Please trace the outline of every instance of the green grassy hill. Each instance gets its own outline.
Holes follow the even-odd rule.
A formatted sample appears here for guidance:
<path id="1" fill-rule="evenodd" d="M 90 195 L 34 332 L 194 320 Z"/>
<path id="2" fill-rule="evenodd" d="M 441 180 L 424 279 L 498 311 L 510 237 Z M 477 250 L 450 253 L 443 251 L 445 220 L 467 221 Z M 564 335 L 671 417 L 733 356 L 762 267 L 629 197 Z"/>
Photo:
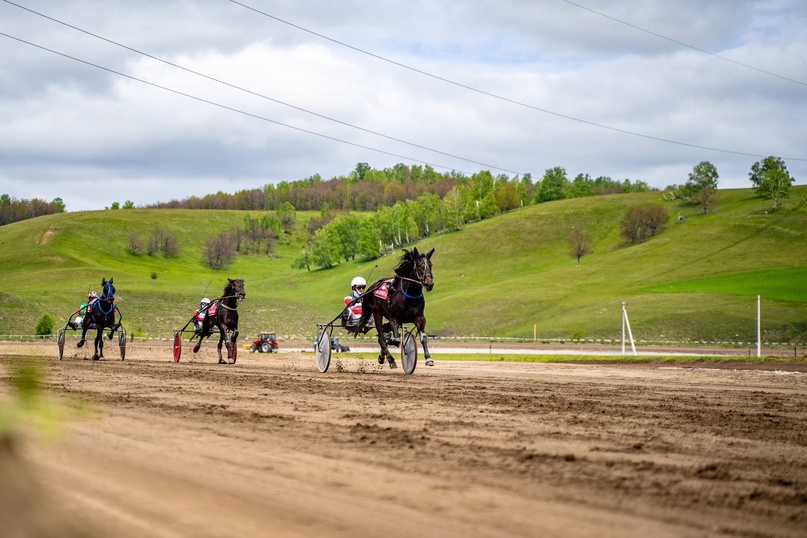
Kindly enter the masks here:
<path id="1" fill-rule="evenodd" d="M 621 302 L 626 302 L 635 339 L 658 341 L 754 341 L 756 336 L 756 295 L 762 295 L 762 321 L 765 340 L 773 342 L 807 341 L 807 186 L 800 186 L 777 213 L 767 214 L 769 204 L 748 190 L 722 190 L 715 210 L 706 215 L 662 200 L 659 193 L 642 193 L 574 199 L 532 206 L 466 226 L 462 231 L 435 236 L 415 246 L 436 249 L 433 259 L 436 286 L 427 297 L 428 333 L 446 336 L 483 336 L 552 338 L 617 339 L 621 333 Z M 242 335 L 249 337 L 264 329 L 275 329 L 281 336 L 313 336 L 316 324 L 337 316 L 352 277 L 359 274 L 375 279 L 391 274 L 399 253 L 369 262 L 349 262 L 327 270 L 303 271 L 290 268 L 305 235 L 299 230 L 281 239 L 274 257 L 259 256 L 237 257 L 228 270 L 216 272 L 204 266 L 202 250 L 206 238 L 241 224 L 248 212 L 132 209 L 52 215 L 0 227 L 0 334 L 30 334 L 41 315 L 49 312 L 60 326 L 90 288 L 99 290 L 101 277 L 114 277 L 127 331 L 143 336 L 170 337 L 173 328 L 184 326 L 208 285 L 206 296 L 220 296 L 227 276 L 246 279 L 247 299 L 241 307 Z M 685 219 L 643 244 L 628 246 L 619 238 L 619 222 L 627 207 L 664 202 L 675 220 L 679 214 Z M 177 258 L 134 256 L 125 251 L 130 232 L 147 238 L 157 227 L 179 238 L 181 252 Z M 593 252 L 583 258 L 580 266 L 569 256 L 567 241 L 572 226 L 590 230 L 595 240 Z M 313 214 L 299 213 L 300 228 Z"/>

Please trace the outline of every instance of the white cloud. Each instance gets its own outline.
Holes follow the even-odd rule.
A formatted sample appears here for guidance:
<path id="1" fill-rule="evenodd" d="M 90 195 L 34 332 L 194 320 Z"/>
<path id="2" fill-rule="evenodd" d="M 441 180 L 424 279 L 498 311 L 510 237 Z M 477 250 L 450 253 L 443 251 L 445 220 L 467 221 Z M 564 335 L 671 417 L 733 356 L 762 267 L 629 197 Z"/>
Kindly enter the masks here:
<path id="1" fill-rule="evenodd" d="M 252 3 L 269 14 L 330 38 L 475 89 L 470 90 L 373 57 L 230 3 L 146 2 L 26 2 L 31 9 L 147 53 L 254 92 L 250 94 L 183 71 L 0 2 L 0 32 L 244 113 L 169 92 L 0 36 L 4 61 L 0 68 L 0 192 L 19 198 L 64 198 L 69 210 L 96 209 L 129 199 L 140 205 L 176 198 L 257 187 L 274 181 L 346 174 L 360 161 L 379 169 L 400 162 L 423 162 L 473 173 L 488 166 L 540 176 L 548 168 L 564 166 L 571 177 L 579 173 L 643 180 L 657 187 L 683 182 L 695 164 L 708 159 L 719 169 L 721 187 L 746 187 L 748 168 L 763 155 L 780 155 L 799 184 L 807 182 L 807 75 L 807 7 L 797 0 L 722 3 L 697 0 L 675 3 L 579 1 L 581 5 L 609 15 L 613 20 L 566 2 L 365 2 Z M 757 68 L 799 81 L 788 81 L 651 35 L 614 20 L 622 21 Z M 435 150 L 429 151 L 345 126 L 300 109 Z M 392 156 L 325 138 L 331 137 L 398 155 Z M 323 135 L 306 134 L 281 123 Z"/>

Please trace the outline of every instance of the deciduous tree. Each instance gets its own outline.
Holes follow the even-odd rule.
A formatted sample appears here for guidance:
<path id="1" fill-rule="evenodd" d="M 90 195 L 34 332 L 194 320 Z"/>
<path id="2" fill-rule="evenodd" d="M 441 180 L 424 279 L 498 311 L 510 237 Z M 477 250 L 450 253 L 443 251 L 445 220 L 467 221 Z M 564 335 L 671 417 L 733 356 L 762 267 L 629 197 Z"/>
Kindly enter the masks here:
<path id="1" fill-rule="evenodd" d="M 752 165 L 749 178 L 754 186 L 757 194 L 772 201 L 771 211 L 775 211 L 780 201 L 786 198 L 789 194 L 790 188 L 795 179 L 790 175 L 783 160 L 780 157 L 768 156 Z"/>
<path id="2" fill-rule="evenodd" d="M 711 208 L 717 197 L 717 193 L 718 179 L 719 175 L 715 166 L 710 161 L 703 161 L 696 165 L 689 174 L 687 182 L 681 187 L 680 192 L 683 197 L 700 208 L 704 214 Z"/>
<path id="3" fill-rule="evenodd" d="M 571 231 L 568 240 L 570 255 L 576 259 L 579 266 L 581 258 L 591 252 L 593 243 L 593 238 L 589 232 L 575 226 Z"/>

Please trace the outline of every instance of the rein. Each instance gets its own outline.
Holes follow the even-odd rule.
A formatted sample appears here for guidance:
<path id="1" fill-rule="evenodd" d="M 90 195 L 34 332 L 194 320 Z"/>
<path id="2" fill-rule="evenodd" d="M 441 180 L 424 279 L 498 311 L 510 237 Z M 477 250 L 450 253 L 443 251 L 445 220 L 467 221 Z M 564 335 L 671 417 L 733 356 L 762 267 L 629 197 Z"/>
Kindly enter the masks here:
<path id="1" fill-rule="evenodd" d="M 223 300 L 226 299 L 232 298 L 236 298 L 239 296 L 235 295 L 230 295 L 232 296 L 223 296 L 218 298 L 217 301 L 219 301 L 219 306 L 220 306 L 228 310 L 233 311 L 237 310 L 238 306 L 238 301 L 236 301 L 236 303 L 235 307 L 231 307 L 225 304 L 224 304 Z"/>

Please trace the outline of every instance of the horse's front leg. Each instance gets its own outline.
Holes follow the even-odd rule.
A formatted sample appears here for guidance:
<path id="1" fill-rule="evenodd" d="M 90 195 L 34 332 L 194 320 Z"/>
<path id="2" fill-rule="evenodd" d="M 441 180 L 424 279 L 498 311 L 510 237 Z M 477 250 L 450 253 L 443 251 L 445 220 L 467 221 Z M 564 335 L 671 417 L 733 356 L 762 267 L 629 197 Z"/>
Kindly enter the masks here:
<path id="1" fill-rule="evenodd" d="M 103 339 L 103 329 L 100 325 L 97 329 L 97 334 L 94 343 L 94 351 L 93 360 L 104 360 L 103 353 L 103 348 L 104 344 Z"/>
<path id="2" fill-rule="evenodd" d="M 228 364 L 235 364 L 236 360 L 236 351 L 235 353 L 236 340 L 239 333 L 237 329 L 233 329 L 230 339 L 226 341 L 227 348 L 228 354 Z"/>
<path id="3" fill-rule="evenodd" d="M 426 322 L 425 317 L 422 316 L 416 319 L 415 324 L 419 334 L 422 346 L 424 351 L 425 363 L 426 366 L 434 366 L 434 361 L 431 357 L 428 348 L 428 339 L 427 335 L 425 331 L 425 326 Z"/>
<path id="4" fill-rule="evenodd" d="M 77 343 L 77 347 L 80 348 L 85 344 L 86 338 L 86 334 L 90 326 L 82 324 L 82 333 L 79 342 Z"/>

